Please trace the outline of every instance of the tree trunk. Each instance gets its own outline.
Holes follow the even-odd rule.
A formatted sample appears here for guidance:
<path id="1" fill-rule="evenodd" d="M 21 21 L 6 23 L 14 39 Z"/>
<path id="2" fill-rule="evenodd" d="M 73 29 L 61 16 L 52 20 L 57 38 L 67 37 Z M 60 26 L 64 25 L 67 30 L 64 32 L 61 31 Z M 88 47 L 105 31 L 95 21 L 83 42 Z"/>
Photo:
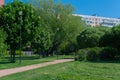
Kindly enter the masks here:
<path id="1" fill-rule="evenodd" d="M 53 56 L 55 51 L 57 51 L 58 45 L 61 43 L 55 42 L 54 41 L 52 47 L 48 50 L 48 54 L 52 55 Z"/>

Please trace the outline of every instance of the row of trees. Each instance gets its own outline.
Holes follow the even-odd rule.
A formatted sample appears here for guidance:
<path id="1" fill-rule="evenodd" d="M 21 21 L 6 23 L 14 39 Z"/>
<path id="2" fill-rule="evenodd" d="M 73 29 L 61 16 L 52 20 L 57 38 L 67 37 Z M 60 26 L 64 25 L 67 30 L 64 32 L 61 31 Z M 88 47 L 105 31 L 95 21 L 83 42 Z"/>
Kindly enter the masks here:
<path id="1" fill-rule="evenodd" d="M 82 22 L 80 17 L 76 17 L 72 15 L 73 9 L 70 4 L 64 4 L 64 6 L 61 2 L 55 3 L 54 0 L 33 0 L 35 1 L 31 3 L 31 0 L 28 0 L 28 3 L 24 3 L 19 0 L 13 0 L 13 2 L 11 3 L 9 3 L 0 8 L 0 34 L 0 51 L 4 49 L 2 48 L 6 48 L 6 45 L 4 44 L 7 44 L 7 49 L 9 49 L 11 56 L 11 62 L 15 62 L 15 51 L 19 49 L 20 45 L 19 45 L 21 40 L 22 42 L 22 49 L 28 46 L 31 46 L 33 51 L 37 53 L 41 54 L 44 56 L 53 55 L 53 53 L 62 51 L 65 47 L 70 45 L 71 44 L 76 44 L 76 38 L 80 32 L 83 28 L 84 23 Z M 22 32 L 21 37 L 20 35 L 20 31 Z M 18 13 L 22 12 L 22 14 L 21 15 Z"/>
<path id="2" fill-rule="evenodd" d="M 20 48 L 20 41 L 22 41 L 22 50 L 29 46 L 30 46 L 32 51 L 36 53 L 45 57 L 49 55 L 54 55 L 54 53 L 61 54 L 66 53 L 64 54 L 69 54 L 73 52 L 79 52 L 79 49 L 91 48 L 98 47 L 112 47 L 118 49 L 116 50 L 120 50 L 120 36 L 119 38 L 120 32 L 120 26 L 111 28 L 105 27 L 95 27 L 97 28 L 90 27 L 86 27 L 86 25 L 82 22 L 80 17 L 74 16 L 72 14 L 73 10 L 74 10 L 72 6 L 68 4 L 63 4 L 60 2 L 57 3 L 52 0 L 30 0 L 26 3 L 24 3 L 19 0 L 15 0 L 11 3 L 9 3 L 0 8 L 0 56 L 2 55 L 3 51 L 3 50 L 8 49 L 10 52 L 11 58 L 11 62 L 15 62 L 15 55 L 17 54 L 14 52 Z M 19 13 L 23 12 L 22 13 L 22 14 Z M 94 48 L 97 49 L 99 48 Z"/>
<path id="3" fill-rule="evenodd" d="M 77 38 L 77 41 L 80 49 L 88 48 L 92 47 L 96 47 L 100 46 L 100 40 L 103 35 L 109 32 L 110 32 L 110 28 L 108 27 L 89 27 L 87 28 L 81 32 Z"/>
<path id="4" fill-rule="evenodd" d="M 120 57 L 120 51 L 119 53 L 120 49 L 120 25 L 114 27 L 113 28 L 105 27 L 88 28 L 82 31 L 78 37 L 77 36 L 78 48 L 79 49 L 77 53 L 80 54 L 76 57 L 80 60 L 85 60 L 83 59 L 92 60 L 106 60 L 119 59 Z"/>
<path id="5" fill-rule="evenodd" d="M 120 50 L 120 42 L 119 44 L 120 40 L 120 35 L 119 37 L 120 33 L 120 26 L 116 26 L 112 28 L 106 27 L 97 27 L 95 28 L 91 27 L 84 30 L 83 30 L 77 38 L 78 45 L 80 49 L 88 48 L 93 47 L 108 47 L 108 46 L 116 48 L 119 50 Z"/>

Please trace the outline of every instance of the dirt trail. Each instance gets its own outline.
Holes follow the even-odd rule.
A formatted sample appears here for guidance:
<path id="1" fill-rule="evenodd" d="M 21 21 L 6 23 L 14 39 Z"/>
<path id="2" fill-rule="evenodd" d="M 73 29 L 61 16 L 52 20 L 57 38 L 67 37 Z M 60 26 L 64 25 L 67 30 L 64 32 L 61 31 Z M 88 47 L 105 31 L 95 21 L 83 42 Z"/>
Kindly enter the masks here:
<path id="1" fill-rule="evenodd" d="M 39 68 L 50 65 L 61 63 L 67 62 L 74 61 L 74 59 L 63 59 L 61 60 L 57 60 L 50 62 L 48 62 L 37 64 L 27 66 L 16 68 L 7 69 L 3 70 L 0 70 L 0 77 L 6 76 L 11 74 L 15 74 L 16 73 L 25 71 L 34 69 Z"/>

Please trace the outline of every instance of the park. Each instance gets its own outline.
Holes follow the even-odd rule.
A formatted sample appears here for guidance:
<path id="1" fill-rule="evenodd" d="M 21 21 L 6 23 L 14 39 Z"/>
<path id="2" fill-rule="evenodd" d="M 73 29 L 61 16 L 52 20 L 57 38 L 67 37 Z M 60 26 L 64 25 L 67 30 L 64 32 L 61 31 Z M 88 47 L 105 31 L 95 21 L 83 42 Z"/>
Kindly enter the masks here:
<path id="1" fill-rule="evenodd" d="M 7 4 L 0 7 L 0 80 L 119 80 L 120 78 L 120 25 L 116 25 L 112 27 L 105 26 L 99 25 L 95 27 L 90 25 L 86 25 L 86 23 L 82 20 L 80 16 L 73 16 L 74 7 L 69 4 L 64 4 L 60 1 L 56 2 L 53 0 L 29 0 L 25 3 L 19 0 L 13 0 L 13 2 Z"/>

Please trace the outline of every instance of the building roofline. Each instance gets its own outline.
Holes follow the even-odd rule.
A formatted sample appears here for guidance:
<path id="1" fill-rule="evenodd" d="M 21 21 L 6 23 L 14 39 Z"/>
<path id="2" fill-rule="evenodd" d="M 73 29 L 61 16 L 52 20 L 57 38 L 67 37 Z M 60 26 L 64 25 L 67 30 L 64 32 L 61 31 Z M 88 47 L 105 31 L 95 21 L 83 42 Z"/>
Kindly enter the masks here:
<path id="1" fill-rule="evenodd" d="M 120 19 L 116 18 L 105 17 L 99 16 L 86 15 L 78 14 L 74 14 L 72 15 L 77 16 L 88 17 L 92 17 L 96 18 L 94 17 L 98 18 L 109 19 L 120 20 Z"/>

